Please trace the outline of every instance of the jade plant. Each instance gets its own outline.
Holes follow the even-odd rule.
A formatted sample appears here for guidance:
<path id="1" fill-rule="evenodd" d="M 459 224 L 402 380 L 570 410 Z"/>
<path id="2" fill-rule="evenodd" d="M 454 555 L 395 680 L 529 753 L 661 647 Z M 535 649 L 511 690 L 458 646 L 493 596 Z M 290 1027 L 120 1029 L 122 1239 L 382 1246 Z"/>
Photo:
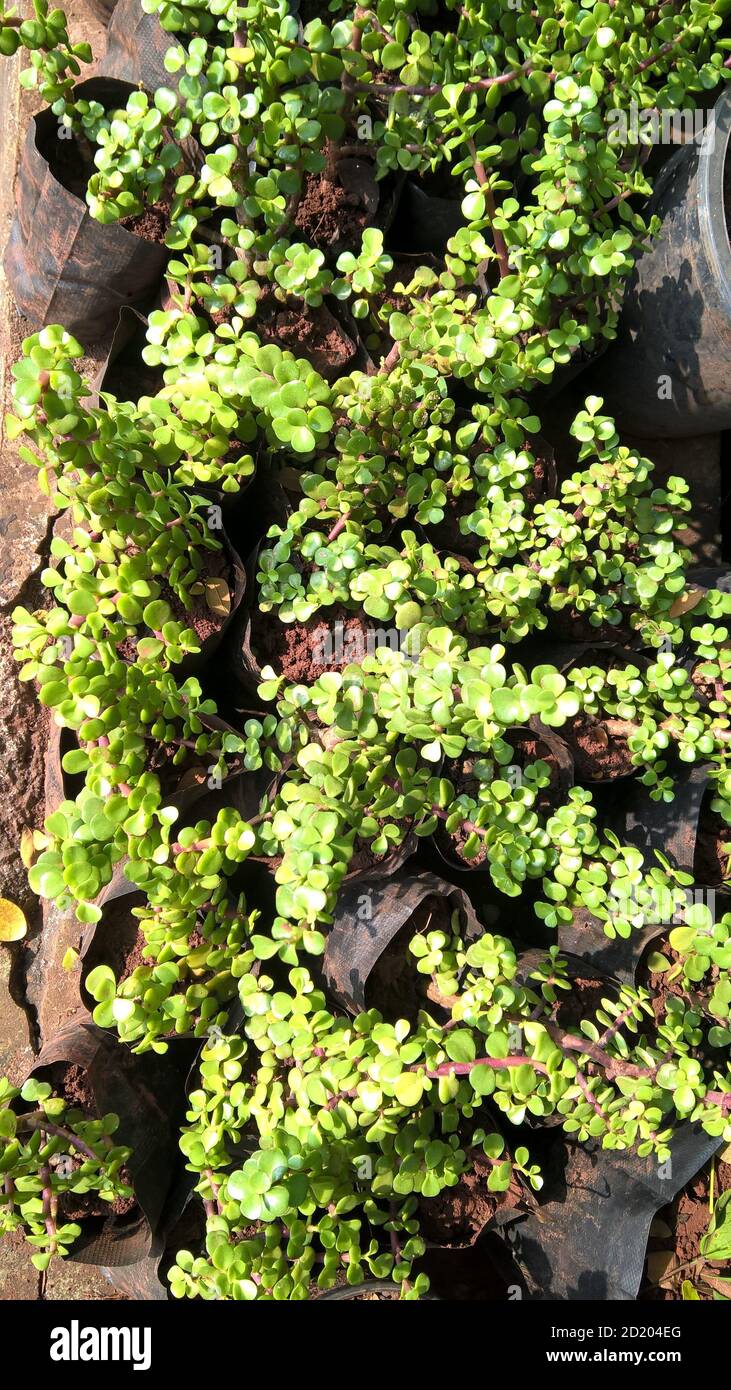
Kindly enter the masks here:
<path id="1" fill-rule="evenodd" d="M 97 1119 L 86 1117 L 80 1109 L 54 1093 L 50 1083 L 31 1078 L 18 1089 L 4 1077 L 0 1078 L 0 1170 L 3 1185 L 0 1194 L 0 1232 L 21 1231 L 34 1251 L 30 1259 L 38 1270 L 45 1271 L 54 1256 L 65 1256 L 82 1231 L 77 1221 L 64 1216 L 64 1206 L 93 1192 L 100 1201 L 109 1203 L 134 1196 L 123 1167 L 130 1158 L 130 1150 L 112 1142 L 119 1123 L 117 1116 L 111 1113 Z"/>
<path id="2" fill-rule="evenodd" d="M 421 1011 L 417 1024 L 385 1022 L 376 1007 L 352 1019 L 332 1014 L 306 969 L 291 970 L 286 990 L 264 975 L 242 977 L 239 988 L 244 1015 L 243 1037 L 214 1039 L 203 1051 L 199 1089 L 193 1091 L 182 1146 L 207 1212 L 206 1252 L 182 1251 L 170 1277 L 175 1296 L 296 1299 L 333 1285 L 343 1264 L 348 1282 L 359 1284 L 367 1273 L 393 1278 L 409 1298 L 426 1288 L 415 1264 L 425 1249 L 418 1233 L 418 1210 L 468 1169 L 472 1154 L 460 1145 L 456 1116 L 481 1118 L 487 1100 L 514 1126 L 530 1116 L 558 1115 L 566 1131 L 580 1139 L 601 1138 L 604 1146 L 666 1156 L 673 1129 L 686 1116 L 698 1120 L 710 1134 L 728 1136 L 731 1080 L 728 1070 L 694 1060 L 706 1037 L 703 1014 L 680 1003 L 656 1024 L 646 990 L 609 987 L 595 1014 L 575 1032 L 559 1023 L 561 1005 L 570 1002 L 573 985 L 556 947 L 525 971 L 509 939 L 487 933 L 471 945 L 433 934 L 416 936 L 410 946 L 421 973 L 429 972 L 451 993 L 448 1022 Z M 504 1140 L 477 1127 L 470 1149 L 481 1148 L 496 1168 L 493 1191 L 510 1181 Z M 536 1187 L 541 1177 L 524 1152 L 515 1155 L 516 1168 Z M 384 1227 L 397 1235 L 388 1245 L 378 1237 Z"/>
<path id="3" fill-rule="evenodd" d="M 134 1046 L 133 1051 L 167 1051 L 169 1035 L 205 1036 L 212 1029 L 226 1027 L 229 1002 L 236 996 L 238 979 L 249 972 L 256 958 L 248 943 L 259 915 L 257 911 L 247 912 L 245 897 L 228 898 L 222 883 L 210 895 L 206 885 L 181 878 L 163 883 L 158 894 L 150 893 L 149 905 L 132 909 L 144 941 L 143 962 L 119 983 L 110 965 L 98 964 L 85 978 L 85 988 L 96 1002 L 92 1018 L 100 1027 L 115 1027 L 122 1041 Z"/>
<path id="4" fill-rule="evenodd" d="M 573 423 L 574 469 L 544 441 L 529 393 L 614 335 L 624 282 L 657 220 L 645 211 L 651 183 L 642 146 L 607 134 L 627 108 L 692 107 L 728 78 L 723 0 L 694 0 L 641 14 L 630 0 L 564 9 L 539 0 L 528 10 L 497 2 L 423 7 L 333 0 L 325 14 L 305 21 L 283 0 L 143 0 L 169 35 L 168 84 L 108 111 L 73 90 L 89 52 L 70 42 L 63 14 L 35 0 L 33 21 L 2 14 L 0 52 L 30 51 L 29 76 L 94 166 L 85 195 L 92 217 L 107 224 L 156 210 L 169 255 L 166 293 L 148 317 L 143 361 L 162 375 L 160 390 L 135 402 L 90 393 L 78 369 L 84 348 L 57 324 L 28 337 L 16 368 L 9 430 L 48 498 L 67 513 L 42 576 L 49 606 L 16 609 L 14 640 L 22 671 L 62 731 L 63 796 L 34 837 L 30 887 L 94 924 L 115 870 L 137 891 L 143 961 L 125 978 L 102 962 L 85 978 L 96 1021 L 137 1051 L 165 1052 L 175 1034 L 206 1039 L 181 1145 L 207 1216 L 203 1246 L 180 1253 L 169 1277 L 174 1297 L 296 1300 L 371 1276 L 392 1280 L 409 1300 L 428 1291 L 422 1205 L 458 1183 L 479 1153 L 492 1192 L 541 1181 L 518 1132 L 524 1120 L 558 1119 L 573 1138 L 665 1159 L 678 1123 L 695 1121 L 711 1136 L 730 1140 L 728 921 L 687 902 L 693 876 L 607 831 L 588 787 L 554 785 L 549 761 L 527 756 L 513 780 L 515 732 L 552 729 L 571 749 L 582 726 L 621 725 L 630 766 L 655 800 L 671 802 L 682 763 L 706 768 L 713 810 L 731 824 L 727 681 L 729 596 L 693 584 L 678 530 L 690 505 L 682 478 L 655 482 L 651 462 L 623 445 L 599 398 L 589 396 Z M 498 928 L 465 945 L 456 922 L 411 940 L 411 969 L 431 981 L 442 1005 L 390 1024 L 375 1007 L 346 1019 L 307 969 L 324 950 L 345 881 L 430 837 L 488 877 L 500 896 Z M 203 603 L 223 622 L 229 590 L 220 493 L 238 494 L 255 472 L 283 501 L 260 547 L 247 600 L 268 623 L 300 627 L 345 609 L 379 640 L 303 684 L 264 664 L 252 716 L 225 692 L 228 726 L 202 680 L 179 669 L 200 651 L 194 608 Z M 558 931 L 589 913 L 611 938 L 672 922 L 664 1010 L 646 986 L 610 987 L 590 1018 L 556 945 L 527 967 L 511 939 L 511 908 L 529 886 L 539 932 Z M 30 1129 L 5 1082 L 2 1222 L 27 1225 L 44 1261 L 75 1233 L 55 1219 L 58 1100 L 34 1091 L 41 1113 Z M 433 174 L 462 218 L 454 233 L 405 263 L 385 233 L 403 178 L 425 191 Z M 107 1128 L 81 1133 L 72 1112 L 61 1127 L 91 1151 L 69 1180 L 114 1196 L 126 1151 L 107 1150 Z M 557 664 L 523 639 L 578 636 L 616 643 Z M 245 815 L 230 793 L 233 776 L 268 770 L 273 778 Z M 348 338 L 347 371 L 318 370 L 326 331 Z M 272 872 L 266 911 L 240 890 L 254 860 Z M 175 790 L 181 772 L 216 795 L 213 809 Z M 582 1021 L 564 1027 L 561 1008 L 572 1003 Z M 296 352 L 282 334 L 294 322 Z"/>

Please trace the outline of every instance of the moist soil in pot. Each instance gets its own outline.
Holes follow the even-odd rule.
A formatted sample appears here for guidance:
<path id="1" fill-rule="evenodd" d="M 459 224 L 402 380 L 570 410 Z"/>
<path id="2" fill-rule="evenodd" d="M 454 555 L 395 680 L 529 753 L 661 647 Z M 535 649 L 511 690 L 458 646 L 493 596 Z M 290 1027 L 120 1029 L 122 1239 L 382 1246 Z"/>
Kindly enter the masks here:
<path id="1" fill-rule="evenodd" d="M 353 662 L 360 661 L 374 646 L 375 629 L 362 620 L 360 615 L 351 613 L 340 604 L 326 609 L 326 618 L 320 612 L 303 623 L 284 624 L 274 614 L 262 614 L 257 608 L 252 617 L 251 637 L 254 654 L 260 666 L 271 665 L 277 673 L 294 683 L 311 683 L 326 671 L 340 671 Z"/>
<path id="2" fill-rule="evenodd" d="M 589 976 L 585 977 L 579 976 L 571 980 L 571 991 L 557 990 L 557 1000 L 553 1010 L 553 1021 L 568 1034 L 579 1035 L 581 1022 L 586 1019 L 592 1020 L 603 998 L 613 996 L 607 980 Z"/>
<path id="3" fill-rule="evenodd" d="M 727 848 L 731 843 L 731 827 L 717 814 L 710 809 L 709 798 L 706 798 L 701 809 L 694 852 L 693 870 L 695 883 L 715 887 L 720 886 L 726 879 L 729 872 L 729 860 L 731 856 Z"/>
<path id="4" fill-rule="evenodd" d="M 579 642 L 607 642 L 627 646 L 636 640 L 636 632 L 623 624 L 615 625 L 605 622 L 597 626 L 592 625 L 588 619 L 568 607 L 557 611 L 545 609 L 548 620 L 548 635 L 560 641 Z"/>
<path id="5" fill-rule="evenodd" d="M 682 973 L 669 980 L 670 971 L 651 971 L 648 963 L 651 953 L 659 953 L 670 962 L 671 967 L 681 962 L 683 958 L 670 946 L 667 933 L 654 939 L 647 948 L 637 972 L 637 983 L 649 991 L 656 1026 L 660 1026 L 664 1021 L 670 999 L 682 999 L 686 1007 L 702 1012 L 719 976 L 718 968 L 713 966 L 703 981 L 697 984 L 684 980 Z M 725 1069 L 728 1058 L 727 1047 L 714 1048 L 706 1041 L 702 1045 L 688 1048 L 688 1055 L 703 1062 L 705 1068 L 710 1064 Z"/>
<path id="6" fill-rule="evenodd" d="M 86 1119 L 98 1118 L 98 1110 L 86 1069 L 75 1063 L 57 1062 L 48 1067 L 48 1078 L 55 1095 L 66 1100 L 71 1107 L 82 1112 Z M 138 1208 L 135 1196 L 117 1197 L 111 1203 L 103 1201 L 97 1192 L 85 1193 L 67 1192 L 58 1197 L 58 1216 L 66 1221 L 81 1221 L 91 1218 L 106 1218 L 112 1215 L 122 1218 Z M 83 1157 L 72 1151 L 70 1155 L 72 1167 L 75 1171 L 83 1165 Z M 123 1167 L 120 1172 L 121 1180 L 131 1185 L 129 1174 Z"/>
<path id="7" fill-rule="evenodd" d="M 696 696 L 700 703 L 706 704 L 713 700 L 723 697 L 723 687 L 721 681 L 717 682 L 705 678 L 702 671 L 703 662 L 697 662 L 690 671 L 690 677 Z"/>
<path id="8" fill-rule="evenodd" d="M 379 351 L 384 357 L 389 352 L 394 343 L 388 328 L 390 315 L 395 312 L 409 315 L 412 310 L 412 303 L 409 295 L 395 288 L 398 284 L 409 285 L 418 269 L 418 261 L 402 259 L 394 255 L 392 269 L 384 275 L 384 290 L 376 293 L 371 297 L 372 318 L 362 321 L 361 333 L 368 348 L 374 352 Z M 443 261 L 438 264 L 426 252 L 422 263 L 432 265 L 438 271 L 443 269 Z M 373 325 L 377 320 L 378 328 Z"/>
<path id="9" fill-rule="evenodd" d="M 192 607 L 187 611 L 180 599 L 163 577 L 158 575 L 156 579 L 160 589 L 158 597 L 170 606 L 173 620 L 194 631 L 201 645 L 220 631 L 228 616 L 214 612 L 208 604 L 205 592 L 191 594 Z M 200 577 L 202 584 L 208 579 L 225 579 L 229 590 L 229 603 L 233 602 L 233 585 L 230 564 L 225 551 L 214 551 L 206 553 L 205 568 Z M 116 646 L 121 659 L 131 662 L 136 661 L 138 637 L 131 634 Z M 131 547 L 127 554 L 138 553 L 135 547 Z"/>
<path id="10" fill-rule="evenodd" d="M 550 776 L 549 785 L 538 792 L 535 805 L 536 809 L 543 813 L 553 810 L 562 801 L 561 786 L 561 770 L 555 754 L 539 736 L 519 731 L 509 731 L 505 740 L 511 744 L 514 753 L 513 764 L 522 769 L 539 760 L 547 764 Z"/>
<path id="11" fill-rule="evenodd" d="M 435 839 L 446 858 L 458 862 L 466 868 L 483 868 L 487 862 L 487 852 L 483 843 L 474 857 L 466 858 L 462 852 L 462 848 L 470 837 L 471 832 L 463 825 L 450 835 L 441 824 L 435 833 Z M 477 759 L 469 756 L 447 764 L 444 774 L 452 783 L 455 789 L 455 798 L 463 794 L 477 799 L 480 783 L 473 773 L 474 764 Z"/>
<path id="12" fill-rule="evenodd" d="M 356 252 L 360 250 L 362 233 L 370 220 L 369 213 L 362 200 L 354 193 L 348 192 L 340 183 L 328 179 L 322 174 L 306 174 L 303 191 L 294 219 L 294 227 L 305 242 L 325 252 L 340 253 L 345 247 Z"/>
<path id="13" fill-rule="evenodd" d="M 561 736 L 569 746 L 574 759 L 576 778 L 578 782 L 600 782 L 609 781 L 632 774 L 637 770 L 632 761 L 632 755 L 628 747 L 627 735 L 619 731 L 621 721 L 609 720 L 601 721 L 588 716 L 579 716 L 567 722 L 561 729 Z"/>
<path id="14" fill-rule="evenodd" d="M 693 1284 L 702 1283 L 703 1258 L 700 1254 L 700 1243 L 708 1228 L 711 1173 L 713 1165 L 709 1164 L 677 1195 L 673 1202 L 659 1211 L 651 1227 L 643 1285 L 639 1296 L 641 1301 L 681 1301 L 681 1283 L 686 1280 Z M 731 1188 L 731 1164 L 715 1159 L 714 1200 Z M 707 1267 L 714 1276 L 728 1276 L 729 1262 L 714 1262 Z M 710 1293 L 701 1296 L 710 1299 Z"/>
<path id="15" fill-rule="evenodd" d="M 434 1198 L 419 1198 L 419 1217 L 420 1233 L 428 1243 L 441 1247 L 458 1248 L 472 1245 L 498 1209 L 514 1209 L 523 1205 L 524 1195 L 517 1179 L 513 1179 L 509 1188 L 503 1192 L 489 1192 L 487 1185 L 492 1165 L 484 1155 L 478 1154 L 470 1171 L 463 1174 L 455 1186 L 445 1188 Z"/>
<path id="16" fill-rule="evenodd" d="M 375 853 L 370 843 L 356 838 L 354 852 L 348 865 L 347 876 L 351 877 L 355 874 L 364 874 L 384 863 L 390 856 L 392 852 L 392 846 L 383 854 Z"/>
<path id="17" fill-rule="evenodd" d="M 428 894 L 419 905 L 393 938 L 376 962 L 365 985 L 366 1008 L 377 1008 L 388 1023 L 403 1019 L 415 1024 L 421 1009 L 434 1015 L 436 1007 L 448 1007 L 448 1001 L 435 991 L 435 987 L 429 977 L 417 971 L 415 958 L 409 950 L 409 944 L 415 934 L 440 929 L 450 935 L 452 910 L 449 901 L 438 894 Z"/>
<path id="18" fill-rule="evenodd" d="M 141 239 L 154 244 L 164 245 L 170 223 L 171 205 L 170 199 L 166 198 L 159 201 L 156 205 L 144 208 L 141 213 L 120 219 L 119 224 Z"/>
<path id="19" fill-rule="evenodd" d="M 256 318 L 256 328 L 264 341 L 276 344 L 299 358 L 304 358 L 326 379 L 332 379 L 345 374 L 355 354 L 355 345 L 325 304 L 313 307 L 293 303 L 284 305 L 267 291 L 260 300 Z"/>

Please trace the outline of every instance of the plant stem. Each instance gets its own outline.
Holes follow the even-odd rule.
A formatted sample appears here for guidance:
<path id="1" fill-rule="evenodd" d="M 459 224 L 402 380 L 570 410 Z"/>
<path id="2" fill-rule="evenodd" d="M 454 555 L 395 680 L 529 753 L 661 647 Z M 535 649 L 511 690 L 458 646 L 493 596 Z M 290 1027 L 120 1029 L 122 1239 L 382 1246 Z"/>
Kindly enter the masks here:
<path id="1" fill-rule="evenodd" d="M 474 140 L 470 139 L 468 145 L 473 162 L 477 180 L 482 188 L 491 225 L 495 250 L 498 259 L 500 279 L 504 278 L 510 274 L 510 268 L 507 247 L 502 232 L 497 229 L 494 224 L 497 210 L 493 193 L 489 185 L 489 179 L 483 163 L 478 156 Z"/>
<path id="2" fill-rule="evenodd" d="M 95 1162 L 99 1161 L 98 1156 L 90 1146 L 80 1139 L 71 1131 L 51 1121 L 43 1111 L 40 1111 L 18 1117 L 18 1129 L 39 1130 L 62 1139 L 89 1159 Z"/>

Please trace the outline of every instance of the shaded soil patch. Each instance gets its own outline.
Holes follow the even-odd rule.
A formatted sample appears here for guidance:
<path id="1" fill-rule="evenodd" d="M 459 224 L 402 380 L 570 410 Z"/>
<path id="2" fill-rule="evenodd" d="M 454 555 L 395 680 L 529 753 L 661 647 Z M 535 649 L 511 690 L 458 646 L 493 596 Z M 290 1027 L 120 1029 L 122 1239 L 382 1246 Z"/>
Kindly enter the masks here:
<path id="1" fill-rule="evenodd" d="M 160 588 L 159 599 L 165 601 L 171 609 L 171 619 L 194 631 L 201 646 L 220 631 L 228 616 L 215 613 L 208 604 L 205 592 L 191 595 L 192 603 L 190 610 L 186 610 L 180 598 L 161 575 L 155 576 Z M 230 566 L 227 556 L 223 551 L 210 552 L 210 560 L 206 556 L 206 567 L 199 578 L 203 584 L 208 579 L 226 579 L 229 591 L 229 603 L 233 602 L 233 587 Z M 120 657 L 130 663 L 136 660 L 138 636 L 131 634 L 116 646 Z M 139 635 L 146 635 L 144 629 Z"/>
<path id="2" fill-rule="evenodd" d="M 472 1245 L 499 1208 L 514 1209 L 522 1204 L 523 1193 L 516 1179 L 506 1192 L 490 1192 L 487 1185 L 492 1166 L 486 1156 L 478 1154 L 471 1170 L 463 1174 L 455 1186 L 446 1188 L 434 1198 L 420 1198 L 419 1205 L 420 1232 L 428 1242 L 439 1246 L 458 1247 Z"/>
<path id="3" fill-rule="evenodd" d="M 295 357 L 306 359 L 325 379 L 332 379 L 345 373 L 355 354 L 355 345 L 325 305 L 314 307 L 296 304 L 283 305 L 271 294 L 265 294 L 261 299 L 256 321 L 256 327 L 264 341 L 278 344 L 281 348 L 291 351 Z"/>
<path id="4" fill-rule="evenodd" d="M 294 226 L 308 244 L 324 251 L 341 251 L 345 245 L 359 251 L 363 229 L 368 225 L 370 219 L 368 210 L 356 193 L 347 191 L 340 183 L 331 181 L 322 175 L 306 174 L 302 196 L 294 218 Z"/>
<path id="5" fill-rule="evenodd" d="M 700 816 L 694 854 L 693 870 L 695 883 L 712 887 L 719 886 L 726 878 L 729 872 L 729 861 L 730 855 L 727 846 L 731 845 L 731 828 L 720 816 L 711 810 L 708 798 L 705 799 Z"/>
<path id="6" fill-rule="evenodd" d="M 610 781 L 636 772 L 627 743 L 630 726 L 619 720 L 596 720 L 589 716 L 579 716 L 562 727 L 561 735 L 569 746 L 574 759 L 576 774 L 578 782 Z"/>
<path id="7" fill-rule="evenodd" d="M 475 856 L 468 859 L 464 853 L 464 848 L 472 833 L 464 823 L 449 835 L 441 822 L 434 837 L 442 853 L 448 861 L 457 862 L 466 868 L 480 868 L 487 864 L 487 850 L 482 842 Z M 451 762 L 445 766 L 444 774 L 452 783 L 455 789 L 455 797 L 466 795 L 476 800 L 481 785 L 479 779 L 472 773 L 477 758 L 467 755 L 459 760 Z"/>

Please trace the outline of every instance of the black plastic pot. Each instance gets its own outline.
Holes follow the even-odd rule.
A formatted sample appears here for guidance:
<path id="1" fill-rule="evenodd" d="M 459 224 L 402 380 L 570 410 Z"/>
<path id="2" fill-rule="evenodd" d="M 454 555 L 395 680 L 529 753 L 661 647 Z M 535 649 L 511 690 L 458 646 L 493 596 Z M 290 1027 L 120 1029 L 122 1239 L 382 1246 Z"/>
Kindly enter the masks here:
<path id="1" fill-rule="evenodd" d="M 702 766 L 685 767 L 676 779 L 674 800 L 669 804 L 653 801 L 645 788 L 638 784 L 626 782 L 617 790 L 608 809 L 607 825 L 624 842 L 635 846 L 643 852 L 648 867 L 656 863 L 653 851 L 658 850 L 667 858 L 673 867 L 688 873 L 693 872 L 698 826 L 704 799 L 708 792 L 708 771 Z M 671 929 L 673 922 L 649 922 L 626 938 L 608 938 L 602 922 L 585 909 L 576 909 L 572 923 L 559 926 L 558 938 L 561 949 L 581 956 L 590 965 L 610 972 L 622 981 L 634 984 L 638 967 L 648 944 Z M 721 884 L 694 884 L 691 892 L 719 891 Z"/>
<path id="2" fill-rule="evenodd" d="M 671 1144 L 671 1161 L 662 1165 L 651 1156 L 642 1160 L 632 1153 L 607 1151 L 592 1145 L 578 1145 L 551 1138 L 546 1185 L 540 1195 L 536 1212 L 509 1224 L 503 1231 L 525 1282 L 528 1297 L 544 1301 L 635 1301 L 641 1284 L 650 1225 L 656 1212 L 668 1203 L 708 1161 L 723 1142 L 688 1124 L 678 1130 Z"/>
<path id="3" fill-rule="evenodd" d="M 412 254 L 427 253 L 443 256 L 449 240 L 466 224 L 461 208 L 461 196 L 453 199 L 427 194 L 416 182 L 407 178 L 404 182 L 398 207 L 389 235 L 389 247 L 396 247 Z"/>
<path id="4" fill-rule="evenodd" d="M 181 41 L 181 36 L 163 30 L 158 12 L 146 13 L 138 0 L 113 0 L 114 12 L 109 24 L 107 47 L 103 62 L 104 71 L 111 77 L 123 78 L 136 86 L 141 85 L 153 94 L 160 87 L 175 88 L 184 69 L 172 74 L 165 69 L 164 58 L 167 51 Z"/>
<path id="5" fill-rule="evenodd" d="M 322 968 L 328 990 L 350 1012 L 357 1014 L 366 1007 L 366 985 L 376 963 L 398 932 L 407 922 L 425 898 L 435 894 L 448 900 L 461 914 L 463 925 L 463 939 L 469 941 L 481 936 L 483 929 L 469 900 L 463 891 L 428 871 L 396 873 L 384 883 L 384 872 L 379 869 L 353 883 L 346 884 L 339 894 L 334 920 L 327 939 Z"/>
<path id="6" fill-rule="evenodd" d="M 126 305 L 120 309 L 109 347 L 90 382 L 91 391 L 85 402 L 87 406 L 98 408 L 102 392 L 112 394 L 117 400 L 137 402 L 142 395 L 155 396 L 163 383 L 163 372 L 161 368 L 149 367 L 142 361 L 141 352 L 146 343 L 147 316 L 139 310 Z"/>
<path id="7" fill-rule="evenodd" d="M 731 248 L 727 226 L 731 211 L 724 208 L 724 173 L 731 133 L 731 93 L 726 87 L 718 100 L 701 139 L 684 145 L 669 160 L 658 177 L 650 210 L 663 221 L 659 236 L 639 257 L 624 299 L 618 338 L 591 373 L 586 390 L 597 390 L 620 427 L 639 436 L 695 436 L 731 427 Z"/>
<path id="8" fill-rule="evenodd" d="M 139 928 L 138 919 L 132 916 L 132 908 L 145 904 L 146 895 L 126 877 L 125 868 L 129 861 L 125 858 L 116 865 L 111 879 L 96 899 L 103 913 L 99 921 L 86 927 L 83 933 L 80 954 L 84 964 L 81 982 L 81 996 L 84 1007 L 91 1013 L 96 1005 L 86 990 L 85 981 L 92 969 L 101 964 L 111 964 L 120 947 L 130 949 L 136 940 Z M 211 789 L 206 782 L 190 785 L 165 798 L 165 805 L 176 807 L 179 813 L 175 831 L 199 821 L 213 821 L 224 806 L 234 809 L 247 821 L 257 814 L 261 799 L 278 779 L 270 770 L 263 768 L 257 772 L 234 773 L 225 780 L 220 788 Z M 172 1033 L 168 1041 L 186 1040 L 190 1035 Z M 237 881 L 231 880 L 232 896 L 242 890 Z M 248 877 L 247 864 L 241 866 L 240 879 Z"/>
<path id="9" fill-rule="evenodd" d="M 161 280 L 168 254 L 165 247 L 140 238 L 117 223 L 104 225 L 92 218 L 85 201 L 68 191 L 52 173 L 51 156 L 59 134 L 58 121 L 49 107 L 33 117 L 20 158 L 16 188 L 16 209 L 3 262 L 11 290 L 20 311 L 35 328 L 44 324 L 59 323 L 88 344 L 114 330 L 121 307 L 145 302 Z M 125 106 L 134 86 L 128 82 L 94 77 L 74 87 L 73 99 L 97 100 L 107 109 Z"/>
<path id="10" fill-rule="evenodd" d="M 398 1287 L 392 1280 L 384 1280 L 368 1279 L 357 1285 L 346 1285 L 328 1290 L 316 1296 L 314 1301 L 346 1301 L 374 1299 L 386 1299 L 396 1301 L 398 1297 Z"/>
<path id="11" fill-rule="evenodd" d="M 82 1234 L 70 1249 L 69 1258 L 79 1262 L 112 1267 L 134 1264 L 159 1250 L 159 1226 L 177 1158 L 179 1113 L 182 1091 L 177 1073 L 164 1058 L 151 1054 L 139 1057 L 92 1025 L 75 1023 L 60 1032 L 43 1047 L 31 1072 L 34 1077 L 57 1062 L 76 1064 L 85 1070 L 100 1116 L 113 1111 L 121 1121 L 114 1140 L 132 1149 L 128 1167 L 138 1206 L 125 1217 L 92 1218 L 82 1224 Z"/>

